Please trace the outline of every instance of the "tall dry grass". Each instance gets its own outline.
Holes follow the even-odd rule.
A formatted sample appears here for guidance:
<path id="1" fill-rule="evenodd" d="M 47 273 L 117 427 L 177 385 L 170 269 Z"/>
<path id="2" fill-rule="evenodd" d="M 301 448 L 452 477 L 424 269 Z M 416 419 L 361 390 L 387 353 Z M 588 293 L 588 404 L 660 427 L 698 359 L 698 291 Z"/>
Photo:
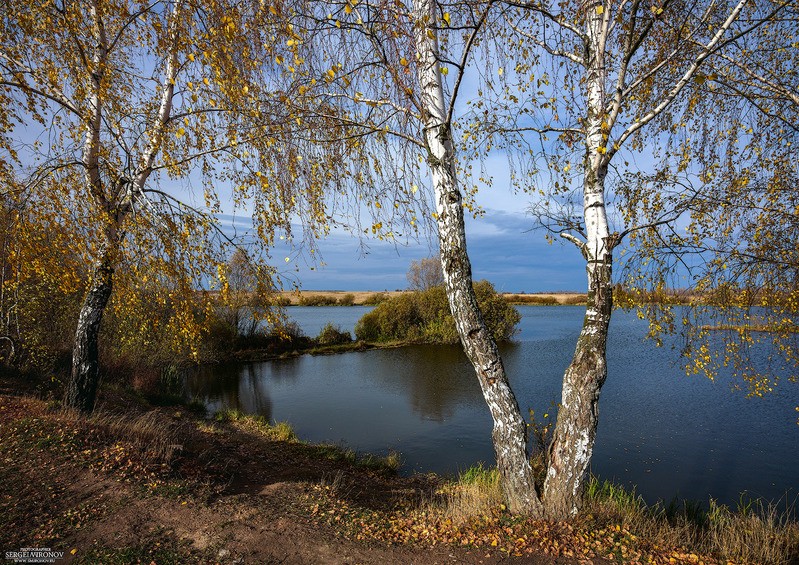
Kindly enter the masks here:
<path id="1" fill-rule="evenodd" d="M 443 490 L 443 507 L 445 515 L 456 523 L 462 523 L 473 517 L 486 515 L 499 506 L 503 501 L 499 472 L 494 468 L 485 467 L 481 462 L 460 473 L 457 482 L 446 486 Z"/>
<path id="2" fill-rule="evenodd" d="M 144 462 L 162 464 L 170 464 L 179 453 L 184 449 L 183 442 L 186 436 L 182 431 L 183 425 L 174 421 L 158 411 L 150 411 L 135 415 L 127 414 L 118 414 L 97 410 L 88 417 L 80 414 L 73 410 L 64 409 L 58 417 L 89 436 L 99 444 L 110 442 L 124 441 L 137 451 L 140 459 Z"/>
<path id="3" fill-rule="evenodd" d="M 610 523 L 619 524 L 648 543 L 669 547 L 686 547 L 697 553 L 715 556 L 721 560 L 735 563 L 788 565 L 799 561 L 799 525 L 793 518 L 793 508 L 788 506 L 782 511 L 778 504 L 741 499 L 736 509 L 732 510 L 711 500 L 707 507 L 697 502 L 674 500 L 667 504 L 647 505 L 639 494 L 608 482 L 592 479 L 589 485 L 584 513 L 590 514 L 597 523 L 603 525 Z"/>

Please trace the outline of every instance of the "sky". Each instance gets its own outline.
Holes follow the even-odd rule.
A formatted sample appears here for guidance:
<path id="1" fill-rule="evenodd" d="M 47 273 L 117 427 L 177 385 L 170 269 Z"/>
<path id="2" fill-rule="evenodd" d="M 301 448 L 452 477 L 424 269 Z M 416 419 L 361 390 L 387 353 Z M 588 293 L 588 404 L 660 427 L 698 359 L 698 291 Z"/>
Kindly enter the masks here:
<path id="1" fill-rule="evenodd" d="M 474 280 L 487 279 L 501 292 L 550 292 L 563 291 L 586 292 L 585 261 L 575 246 L 557 241 L 549 245 L 542 230 L 532 230 L 535 220 L 524 212 L 530 203 L 529 195 L 513 193 L 499 166 L 505 159 L 497 158 L 493 186 L 478 191 L 477 202 L 486 213 L 476 219 L 467 214 L 467 248 L 471 259 Z M 426 234 L 420 241 L 399 245 L 367 237 L 360 239 L 348 233 L 334 230 L 327 238 L 319 242 L 319 260 L 315 262 L 308 253 L 291 253 L 287 247 L 276 247 L 272 253 L 276 264 L 282 265 L 281 272 L 288 281 L 298 281 L 304 290 L 367 290 L 376 291 L 404 289 L 408 286 L 406 274 L 411 261 L 434 255 L 438 251 L 435 233 Z M 292 256 L 287 264 L 284 256 Z"/>

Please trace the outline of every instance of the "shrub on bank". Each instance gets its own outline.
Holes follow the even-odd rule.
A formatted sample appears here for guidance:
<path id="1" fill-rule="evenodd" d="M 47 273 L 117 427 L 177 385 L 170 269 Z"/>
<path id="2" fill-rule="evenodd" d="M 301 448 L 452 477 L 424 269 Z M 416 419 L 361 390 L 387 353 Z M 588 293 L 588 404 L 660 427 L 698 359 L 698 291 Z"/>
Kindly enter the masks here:
<path id="1" fill-rule="evenodd" d="M 338 301 L 336 297 L 332 295 L 304 295 L 299 297 L 299 306 L 329 306 L 338 304 Z"/>
<path id="2" fill-rule="evenodd" d="M 320 345 L 335 345 L 347 343 L 351 343 L 352 339 L 350 332 L 342 330 L 339 326 L 335 326 L 331 323 L 327 323 L 322 329 L 316 339 L 317 343 Z"/>
<path id="3" fill-rule="evenodd" d="M 360 319 L 355 329 L 357 339 L 370 342 L 387 341 L 405 341 L 423 343 L 444 343 L 453 344 L 458 342 L 458 336 L 453 318 L 450 314 L 446 293 L 443 287 L 435 287 L 425 291 L 408 293 L 393 297 L 381 303 L 373 310 Z M 505 341 L 511 338 L 521 317 L 518 312 L 499 295 L 489 281 L 484 280 L 475 283 L 474 287 L 478 302 L 489 330 L 497 341 Z"/>
<path id="4" fill-rule="evenodd" d="M 379 293 L 374 293 L 368 296 L 363 300 L 362 305 L 378 305 L 383 302 L 389 299 L 389 295 L 384 292 L 377 292 Z"/>

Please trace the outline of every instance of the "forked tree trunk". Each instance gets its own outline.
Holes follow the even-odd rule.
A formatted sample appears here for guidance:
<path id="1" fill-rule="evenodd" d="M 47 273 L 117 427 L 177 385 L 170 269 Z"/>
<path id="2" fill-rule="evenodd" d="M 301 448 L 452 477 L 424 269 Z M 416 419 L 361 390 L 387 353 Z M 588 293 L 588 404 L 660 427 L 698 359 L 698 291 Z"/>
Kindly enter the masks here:
<path id="1" fill-rule="evenodd" d="M 417 70 L 421 88 L 425 127 L 425 140 L 435 195 L 442 267 L 450 307 L 465 353 L 474 367 L 494 423 L 492 437 L 503 488 L 509 509 L 515 513 L 540 514 L 542 508 L 535 486 L 532 469 L 528 459 L 526 425 L 520 414 L 516 399 L 509 385 L 498 349 L 483 320 L 473 288 L 470 262 L 467 254 L 462 199 L 457 183 L 455 168 L 455 151 L 450 137 L 438 59 L 438 48 L 435 32 L 436 11 L 433 0 L 414 0 L 416 44 L 419 55 Z"/>
<path id="2" fill-rule="evenodd" d="M 95 267 L 91 282 L 80 311 L 75 337 L 73 353 L 71 377 L 66 390 L 65 405 L 89 414 L 94 408 L 99 381 L 99 335 L 103 314 L 112 293 L 112 281 L 114 269 L 109 258 L 105 256 Z"/>
<path id="3" fill-rule="evenodd" d="M 581 507 L 598 425 L 598 402 L 601 388 L 607 378 L 606 345 L 612 306 L 612 257 L 608 251 L 598 262 L 588 264 L 589 281 L 588 306 L 573 358 L 564 375 L 561 401 L 549 453 L 549 464 L 544 488 L 546 516 L 551 519 L 565 519 L 577 513 Z"/>
<path id="4" fill-rule="evenodd" d="M 565 372 L 563 380 L 561 402 L 549 452 L 549 462 L 544 487 L 544 502 L 546 516 L 551 519 L 564 519 L 576 514 L 581 508 L 598 425 L 598 402 L 601 388 L 607 378 L 606 345 L 612 310 L 612 251 L 616 244 L 615 235 L 609 233 L 604 192 L 605 177 L 608 170 L 599 151 L 588 151 L 585 158 L 584 207 L 586 242 L 570 237 L 579 247 L 585 259 L 588 282 L 588 297 L 585 317 L 572 360 Z M 587 137 L 589 147 L 600 147 L 603 115 L 599 110 L 591 115 Z M 595 101 L 602 99 L 598 94 Z"/>

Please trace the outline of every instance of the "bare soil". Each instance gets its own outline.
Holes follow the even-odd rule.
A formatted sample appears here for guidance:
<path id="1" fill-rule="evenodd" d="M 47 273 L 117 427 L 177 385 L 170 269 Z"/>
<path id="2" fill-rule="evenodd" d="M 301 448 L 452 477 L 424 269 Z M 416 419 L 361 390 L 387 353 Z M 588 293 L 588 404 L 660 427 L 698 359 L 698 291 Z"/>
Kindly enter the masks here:
<path id="1" fill-rule="evenodd" d="M 128 398 L 106 393 L 99 415 L 87 419 L 30 396 L 0 394 L 0 551 L 16 551 L 22 548 L 48 548 L 65 553 L 63 563 L 273 563 L 296 564 L 325 563 L 506 563 L 557 564 L 588 563 L 592 561 L 534 553 L 520 557 L 491 548 L 429 543 L 390 543 L 373 539 L 358 540 L 350 518 L 354 515 L 387 516 L 432 497 L 441 480 L 434 476 L 399 478 L 381 470 L 367 469 L 335 456 L 336 450 L 274 440 L 232 424 L 208 421 L 181 408 L 151 408 L 137 405 Z M 339 523 L 337 507 L 349 510 Z"/>

